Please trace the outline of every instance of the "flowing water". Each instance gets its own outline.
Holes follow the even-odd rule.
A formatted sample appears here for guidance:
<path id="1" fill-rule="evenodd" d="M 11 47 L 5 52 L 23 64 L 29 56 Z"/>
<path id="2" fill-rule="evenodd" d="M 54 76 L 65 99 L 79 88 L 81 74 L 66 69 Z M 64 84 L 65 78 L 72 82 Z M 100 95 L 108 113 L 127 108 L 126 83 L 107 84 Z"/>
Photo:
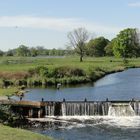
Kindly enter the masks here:
<path id="1" fill-rule="evenodd" d="M 61 110 L 60 116 L 55 116 L 55 105 L 51 105 L 46 108 L 46 118 L 40 119 L 43 123 L 43 125 L 39 123 L 35 125 L 35 127 L 30 130 L 47 135 L 51 136 L 57 139 L 72 140 L 132 140 L 136 140 L 140 139 L 140 103 L 137 101 L 124 103 L 122 102 L 114 103 L 110 103 L 109 100 L 119 100 L 123 101 L 128 100 L 132 100 L 132 98 L 135 100 L 140 100 L 140 68 L 135 69 L 130 69 L 123 72 L 108 75 L 103 78 L 99 80 L 93 85 L 84 85 L 76 87 L 61 87 L 59 91 L 54 88 L 40 89 L 39 88 L 35 89 L 28 89 L 31 91 L 25 95 L 24 99 L 29 100 L 41 100 L 41 97 L 48 101 L 63 101 L 63 97 L 67 101 L 61 104 L 56 106 Z M 68 101 L 84 101 L 80 103 L 71 103 Z M 103 103 L 99 101 L 105 101 L 108 97 L 108 102 Z M 84 102 L 85 98 L 87 102 Z M 97 102 L 91 102 L 95 100 Z"/>

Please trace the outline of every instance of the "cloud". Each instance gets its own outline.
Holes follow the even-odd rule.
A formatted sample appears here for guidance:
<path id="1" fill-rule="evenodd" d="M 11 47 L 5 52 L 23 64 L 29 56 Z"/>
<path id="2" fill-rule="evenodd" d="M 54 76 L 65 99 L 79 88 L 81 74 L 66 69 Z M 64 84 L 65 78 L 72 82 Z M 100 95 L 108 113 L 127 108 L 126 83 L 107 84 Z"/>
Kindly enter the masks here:
<path id="1" fill-rule="evenodd" d="M 131 7 L 140 7 L 140 2 L 132 2 L 134 3 L 129 3 L 128 6 Z"/>
<path id="2" fill-rule="evenodd" d="M 10 27 L 27 28 L 44 29 L 54 30 L 63 31 L 69 31 L 75 28 L 81 27 L 85 27 L 87 30 L 98 33 L 104 34 L 113 34 L 119 32 L 122 28 L 110 26 L 107 26 L 100 24 L 87 21 L 84 19 L 77 18 L 79 19 L 73 18 L 60 18 L 42 17 L 24 16 L 4 16 L 0 17 L 0 27 Z"/>

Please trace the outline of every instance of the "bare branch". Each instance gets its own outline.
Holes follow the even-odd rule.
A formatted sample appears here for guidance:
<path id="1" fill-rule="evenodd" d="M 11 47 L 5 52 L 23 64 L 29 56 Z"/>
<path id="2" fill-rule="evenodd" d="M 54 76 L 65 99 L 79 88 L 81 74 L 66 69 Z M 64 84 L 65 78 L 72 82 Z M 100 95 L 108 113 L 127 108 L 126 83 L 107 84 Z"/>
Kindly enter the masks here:
<path id="1" fill-rule="evenodd" d="M 88 40 L 89 36 L 89 35 L 88 31 L 84 28 L 80 28 L 73 30 L 73 31 L 68 33 L 68 37 L 70 46 L 73 47 L 80 56 L 80 60 L 81 62 L 84 54 L 86 41 Z"/>

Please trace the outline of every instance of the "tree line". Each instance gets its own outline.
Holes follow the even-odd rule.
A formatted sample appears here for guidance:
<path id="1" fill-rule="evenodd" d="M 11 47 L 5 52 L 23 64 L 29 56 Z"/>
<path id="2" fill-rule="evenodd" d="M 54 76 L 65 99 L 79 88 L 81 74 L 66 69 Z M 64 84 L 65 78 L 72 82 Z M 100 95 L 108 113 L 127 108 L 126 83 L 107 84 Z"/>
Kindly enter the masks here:
<path id="1" fill-rule="evenodd" d="M 118 35 L 110 41 L 107 39 L 103 37 L 99 37 L 94 39 L 88 40 L 89 39 L 89 35 L 88 31 L 84 28 L 78 28 L 68 33 L 69 45 L 69 46 L 73 47 L 76 53 L 80 55 L 80 61 L 82 61 L 84 55 L 91 56 L 99 57 L 106 56 L 114 56 L 124 58 L 139 57 L 140 55 L 140 34 L 137 28 L 128 28 L 121 31 L 120 31 Z"/>
<path id="2" fill-rule="evenodd" d="M 80 61 L 83 61 L 83 57 L 86 56 L 94 57 L 113 56 L 125 58 L 138 57 L 140 56 L 140 36 L 139 31 L 135 28 L 128 28 L 121 31 L 120 31 L 118 35 L 110 41 L 110 40 L 102 36 L 100 37 L 94 38 L 89 40 L 89 35 L 88 31 L 84 28 L 78 28 L 68 33 L 68 38 L 69 42 L 66 49 L 46 49 L 45 47 L 41 46 L 33 47 L 29 47 L 24 45 L 20 45 L 18 48 L 6 51 L 7 52 L 2 52 L 4 51 L 0 50 L 0 56 L 21 56 L 25 57 L 47 56 L 61 56 L 77 54 L 80 56 Z"/>
<path id="3" fill-rule="evenodd" d="M 45 47 L 41 46 L 33 47 L 29 47 L 24 45 L 20 45 L 18 48 L 9 50 L 5 52 L 1 50 L 0 51 L 0 56 L 16 56 L 25 57 L 29 57 L 44 56 L 59 56 L 72 55 L 74 52 L 74 50 L 64 49 L 54 49 L 56 48 L 50 49 L 46 49 Z"/>

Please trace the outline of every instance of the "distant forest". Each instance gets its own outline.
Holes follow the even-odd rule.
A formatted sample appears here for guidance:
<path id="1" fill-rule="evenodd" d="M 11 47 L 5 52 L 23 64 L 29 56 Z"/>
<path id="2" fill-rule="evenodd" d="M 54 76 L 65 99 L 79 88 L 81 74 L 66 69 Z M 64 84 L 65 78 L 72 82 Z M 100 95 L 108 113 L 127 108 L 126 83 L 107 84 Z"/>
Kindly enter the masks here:
<path id="1" fill-rule="evenodd" d="M 56 48 L 50 49 L 46 49 L 45 47 L 41 46 L 33 47 L 29 47 L 24 45 L 20 45 L 18 48 L 12 49 L 9 50 L 4 52 L 5 51 L 0 50 L 0 56 L 18 56 L 29 57 L 44 56 L 61 56 L 70 55 L 74 53 L 74 50 L 62 49 L 54 49 Z"/>

